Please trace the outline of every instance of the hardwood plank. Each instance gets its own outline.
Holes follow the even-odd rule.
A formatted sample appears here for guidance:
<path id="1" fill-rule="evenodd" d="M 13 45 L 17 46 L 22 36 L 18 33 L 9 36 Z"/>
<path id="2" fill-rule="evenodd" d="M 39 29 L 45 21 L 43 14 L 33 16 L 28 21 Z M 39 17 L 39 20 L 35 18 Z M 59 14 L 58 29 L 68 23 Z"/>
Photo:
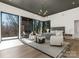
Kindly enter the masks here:
<path id="1" fill-rule="evenodd" d="M 19 46 L 11 48 L 4 50 L 0 51 L 0 58 L 50 58 L 50 57 L 38 51 L 33 48 L 30 47 L 26 45 L 23 45 Z"/>
<path id="2" fill-rule="evenodd" d="M 70 42 L 71 44 L 70 51 L 70 55 L 69 53 L 67 57 L 70 58 L 79 58 L 79 39 L 65 39 L 66 42 Z"/>

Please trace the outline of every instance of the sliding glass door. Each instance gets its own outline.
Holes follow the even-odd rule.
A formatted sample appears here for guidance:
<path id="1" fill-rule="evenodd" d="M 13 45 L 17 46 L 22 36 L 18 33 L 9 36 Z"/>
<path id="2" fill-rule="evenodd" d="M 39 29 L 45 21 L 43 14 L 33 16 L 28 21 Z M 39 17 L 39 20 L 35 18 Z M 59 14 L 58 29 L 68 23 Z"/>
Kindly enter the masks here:
<path id="1" fill-rule="evenodd" d="M 8 39 L 17 38 L 19 37 L 19 17 L 15 15 L 2 12 L 1 15 L 1 34 L 2 40 Z"/>

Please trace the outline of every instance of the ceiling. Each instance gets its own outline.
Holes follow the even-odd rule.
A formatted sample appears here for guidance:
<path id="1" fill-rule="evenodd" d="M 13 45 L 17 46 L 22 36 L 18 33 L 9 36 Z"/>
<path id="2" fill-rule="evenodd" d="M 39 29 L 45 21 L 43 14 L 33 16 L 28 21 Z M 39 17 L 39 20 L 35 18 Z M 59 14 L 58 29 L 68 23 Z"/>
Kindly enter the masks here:
<path id="1" fill-rule="evenodd" d="M 57 13 L 67 10 L 78 7 L 79 5 L 79 0 L 0 0 L 0 1 L 11 5 L 25 10 L 31 12 L 42 16 L 46 16 Z M 47 10 L 47 11 L 46 12 L 46 10 Z M 45 14 L 44 15 L 44 13 L 45 13 Z"/>

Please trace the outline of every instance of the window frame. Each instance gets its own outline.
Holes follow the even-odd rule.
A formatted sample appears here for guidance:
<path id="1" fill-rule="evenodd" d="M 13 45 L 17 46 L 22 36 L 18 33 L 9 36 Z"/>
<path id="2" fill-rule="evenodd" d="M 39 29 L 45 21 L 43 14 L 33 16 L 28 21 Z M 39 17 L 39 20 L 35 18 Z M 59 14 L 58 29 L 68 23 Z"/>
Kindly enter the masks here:
<path id="1" fill-rule="evenodd" d="M 20 25 L 19 24 L 21 23 L 19 23 L 20 21 L 19 16 L 17 15 L 5 12 L 0 11 L 2 12 L 0 12 L 1 17 L 0 22 L 1 30 L 1 34 L 0 32 L 1 36 L 1 41 L 10 40 L 19 39 L 19 29 Z M 19 25 L 18 28 L 18 33 L 17 38 L 11 37 L 13 38 L 7 39 L 9 37 L 6 37 L 6 39 L 3 39 L 2 34 L 2 13 L 11 15 L 16 16 L 18 17 L 18 25 Z"/>

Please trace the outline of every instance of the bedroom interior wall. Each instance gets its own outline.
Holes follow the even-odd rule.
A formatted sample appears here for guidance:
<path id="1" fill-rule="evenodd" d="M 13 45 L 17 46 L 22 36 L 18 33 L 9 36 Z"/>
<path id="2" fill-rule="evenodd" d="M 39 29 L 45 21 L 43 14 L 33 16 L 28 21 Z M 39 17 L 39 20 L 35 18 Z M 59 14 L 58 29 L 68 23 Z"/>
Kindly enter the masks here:
<path id="1" fill-rule="evenodd" d="M 79 7 L 72 9 L 62 12 L 52 15 L 46 17 L 46 19 L 51 20 L 51 27 L 63 27 L 64 25 L 65 29 L 65 33 L 68 34 L 73 34 L 71 35 L 75 36 L 74 27 L 75 29 L 74 25 L 74 21 L 77 20 L 79 20 Z"/>

